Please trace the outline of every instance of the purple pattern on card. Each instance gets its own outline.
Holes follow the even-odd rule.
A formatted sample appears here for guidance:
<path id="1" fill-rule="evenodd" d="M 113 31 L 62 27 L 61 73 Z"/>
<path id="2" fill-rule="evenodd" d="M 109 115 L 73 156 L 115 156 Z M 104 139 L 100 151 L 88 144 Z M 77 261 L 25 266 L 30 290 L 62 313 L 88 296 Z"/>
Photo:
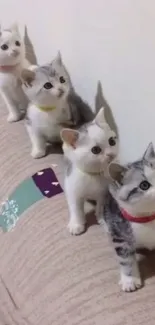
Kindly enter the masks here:
<path id="1" fill-rule="evenodd" d="M 63 192 L 63 190 L 60 185 L 58 180 L 54 172 L 51 168 L 47 168 L 37 172 L 37 173 L 32 176 L 32 178 L 36 185 L 40 190 L 45 197 L 50 198 L 54 196 Z"/>

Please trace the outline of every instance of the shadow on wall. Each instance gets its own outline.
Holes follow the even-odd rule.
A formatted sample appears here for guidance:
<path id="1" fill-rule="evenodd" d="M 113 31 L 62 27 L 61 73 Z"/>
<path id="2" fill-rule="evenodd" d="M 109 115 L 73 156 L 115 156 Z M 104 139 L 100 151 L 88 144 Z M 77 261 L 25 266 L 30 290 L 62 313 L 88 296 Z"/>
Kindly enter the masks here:
<path id="1" fill-rule="evenodd" d="M 113 131 L 114 131 L 119 137 L 118 130 L 113 114 L 111 109 L 107 101 L 104 96 L 102 88 L 102 85 L 100 81 L 98 81 L 97 88 L 97 92 L 95 98 L 95 111 L 98 112 L 101 107 L 104 107 L 105 111 L 105 117 L 107 122 Z M 27 26 L 25 26 L 24 36 L 24 40 L 26 49 L 26 57 L 29 62 L 34 65 L 37 65 L 37 59 L 33 45 L 29 37 L 28 33 Z"/>
<path id="2" fill-rule="evenodd" d="M 37 59 L 33 45 L 29 37 L 27 28 L 25 25 L 24 39 L 26 51 L 26 59 L 33 65 L 37 65 Z"/>
<path id="3" fill-rule="evenodd" d="M 112 111 L 107 101 L 104 96 L 102 88 L 102 85 L 100 81 L 98 81 L 97 88 L 97 92 L 95 98 L 95 111 L 98 112 L 101 107 L 104 107 L 105 111 L 105 117 L 107 122 L 111 128 L 116 134 L 119 137 L 118 128 L 115 121 Z"/>

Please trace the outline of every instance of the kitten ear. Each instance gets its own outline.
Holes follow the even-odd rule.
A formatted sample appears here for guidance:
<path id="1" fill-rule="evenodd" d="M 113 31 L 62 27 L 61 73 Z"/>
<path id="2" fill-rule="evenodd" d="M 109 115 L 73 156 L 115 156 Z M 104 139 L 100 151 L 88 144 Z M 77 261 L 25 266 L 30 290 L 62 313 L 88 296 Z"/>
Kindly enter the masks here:
<path id="1" fill-rule="evenodd" d="M 78 140 L 79 136 L 80 133 L 77 131 L 72 129 L 64 128 L 66 129 L 62 129 L 61 134 L 62 141 L 75 148 L 76 141 Z"/>
<path id="2" fill-rule="evenodd" d="M 148 145 L 148 146 L 143 156 L 143 159 L 147 161 L 151 161 L 149 160 L 155 159 L 155 153 L 154 148 L 152 142 Z"/>
<path id="3" fill-rule="evenodd" d="M 62 59 L 60 51 L 58 51 L 57 55 L 53 61 L 53 63 L 57 64 L 58 65 L 62 65 Z"/>
<path id="4" fill-rule="evenodd" d="M 21 74 L 21 80 L 24 85 L 25 83 L 25 86 L 30 87 L 32 86 L 32 82 L 34 81 L 35 77 L 35 72 L 27 69 L 24 69 Z"/>
<path id="5" fill-rule="evenodd" d="M 113 180 L 120 185 L 121 185 L 124 175 L 128 169 L 125 167 L 117 163 L 111 163 L 108 168 L 109 175 L 111 178 Z"/>
<path id="6" fill-rule="evenodd" d="M 95 122 L 100 128 L 104 128 L 107 123 L 105 119 L 104 108 L 103 107 L 101 108 L 100 109 L 98 113 L 95 118 Z"/>
<path id="7" fill-rule="evenodd" d="M 19 33 L 18 23 L 17 25 L 17 23 L 13 23 L 9 28 L 10 31 L 11 29 L 11 32 L 15 33 Z"/>

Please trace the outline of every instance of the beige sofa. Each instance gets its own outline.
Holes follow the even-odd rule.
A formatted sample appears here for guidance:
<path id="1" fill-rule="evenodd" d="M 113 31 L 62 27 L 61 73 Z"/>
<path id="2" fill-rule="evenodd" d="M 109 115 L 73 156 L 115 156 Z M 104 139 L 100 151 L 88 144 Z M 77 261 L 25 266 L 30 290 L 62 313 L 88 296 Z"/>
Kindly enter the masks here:
<path id="1" fill-rule="evenodd" d="M 141 269 L 145 280 L 145 287 L 137 292 L 129 294 L 120 292 L 118 284 L 119 269 L 112 246 L 102 228 L 95 223 L 93 217 L 89 216 L 89 226 L 86 233 L 78 237 L 71 237 L 66 228 L 68 217 L 67 205 L 63 192 L 51 199 L 44 199 L 34 205 L 24 213 L 13 230 L 7 233 L 0 232 L 0 325 L 127 325 L 138 325 L 142 324 L 155 325 L 155 265 L 153 256 L 146 261 Z M 63 161 L 62 156 L 54 154 L 40 160 L 33 160 L 30 156 L 30 143 L 22 121 L 14 124 L 7 124 L 5 109 L 1 103 L 0 112 L 0 197 L 1 203 L 23 179 L 43 168 L 56 164 L 55 169 L 58 178 L 62 183 Z"/>

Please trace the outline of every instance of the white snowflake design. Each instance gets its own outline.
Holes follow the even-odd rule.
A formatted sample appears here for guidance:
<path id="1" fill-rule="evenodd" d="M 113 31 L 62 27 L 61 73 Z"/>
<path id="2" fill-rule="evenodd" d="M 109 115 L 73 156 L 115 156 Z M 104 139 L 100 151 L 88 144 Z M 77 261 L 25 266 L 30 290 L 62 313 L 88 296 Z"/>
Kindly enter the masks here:
<path id="1" fill-rule="evenodd" d="M 17 200 L 10 199 L 12 200 L 7 200 L 3 203 L 2 204 L 2 211 L 1 216 L 3 216 L 3 224 L 5 228 L 8 232 L 9 231 L 15 227 L 17 220 L 18 222 L 19 217 L 18 215 L 19 207 L 16 201 Z"/>

